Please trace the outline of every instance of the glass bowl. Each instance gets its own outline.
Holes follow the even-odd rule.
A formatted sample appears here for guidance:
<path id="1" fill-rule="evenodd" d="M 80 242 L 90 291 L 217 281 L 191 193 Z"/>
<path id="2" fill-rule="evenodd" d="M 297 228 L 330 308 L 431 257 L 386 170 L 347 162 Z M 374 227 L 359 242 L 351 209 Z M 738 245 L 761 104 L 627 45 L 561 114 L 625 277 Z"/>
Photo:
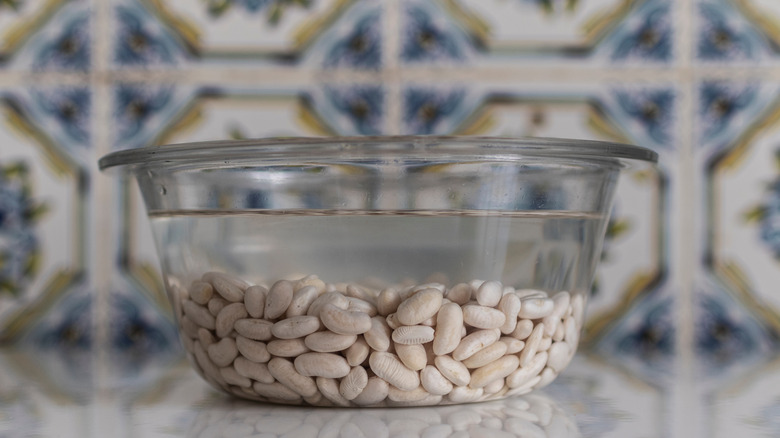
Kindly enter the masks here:
<path id="1" fill-rule="evenodd" d="M 195 370 L 214 387 L 243 398 L 277 403 L 343 407 L 438 405 L 498 399 L 546 386 L 566 367 L 577 349 L 587 298 L 600 253 L 618 175 L 628 164 L 657 161 L 655 152 L 628 145 L 574 140 L 453 137 L 357 137 L 349 138 L 290 138 L 181 144 L 115 152 L 100 159 L 100 169 L 119 166 L 136 176 L 153 228 L 166 286 L 184 347 Z"/>

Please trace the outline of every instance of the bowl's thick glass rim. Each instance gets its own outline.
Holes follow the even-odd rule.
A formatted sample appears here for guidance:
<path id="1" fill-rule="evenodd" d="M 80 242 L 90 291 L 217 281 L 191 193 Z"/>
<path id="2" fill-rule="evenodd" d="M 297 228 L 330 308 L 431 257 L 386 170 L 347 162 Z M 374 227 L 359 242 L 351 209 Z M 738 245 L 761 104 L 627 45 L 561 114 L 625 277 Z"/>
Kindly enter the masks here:
<path id="1" fill-rule="evenodd" d="M 353 137 L 289 137 L 180 143 L 123 150 L 110 153 L 99 160 L 100 170 L 118 166 L 185 162 L 192 163 L 226 162 L 232 160 L 271 159 L 322 159 L 355 156 L 378 156 L 408 155 L 437 157 L 446 156 L 483 156 L 487 158 L 500 157 L 504 159 L 528 157 L 637 160 L 655 163 L 658 159 L 658 153 L 642 147 L 613 142 L 558 138 L 525 137 L 521 138 L 466 136 L 357 136 Z M 370 148 L 365 146 L 377 146 L 382 148 Z"/>

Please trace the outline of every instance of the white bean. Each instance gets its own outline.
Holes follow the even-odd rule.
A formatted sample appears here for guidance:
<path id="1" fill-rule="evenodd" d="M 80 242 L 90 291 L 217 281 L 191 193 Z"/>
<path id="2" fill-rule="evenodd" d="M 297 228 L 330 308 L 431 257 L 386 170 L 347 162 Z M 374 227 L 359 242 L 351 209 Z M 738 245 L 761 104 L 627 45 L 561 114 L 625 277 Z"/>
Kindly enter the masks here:
<path id="1" fill-rule="evenodd" d="M 396 312 L 396 317 L 399 323 L 410 326 L 416 325 L 425 320 L 435 315 L 438 311 L 442 303 L 443 295 L 441 291 L 437 289 L 430 288 L 417 293 L 400 303 Z"/>
<path id="2" fill-rule="evenodd" d="M 237 278 L 235 278 L 223 273 L 213 272 L 209 272 L 203 275 L 202 280 L 211 284 L 216 292 L 226 300 L 230 302 L 243 302 L 244 292 L 249 286 L 248 284 Z"/>
<path id="3" fill-rule="evenodd" d="M 471 377 L 467 367 L 460 362 L 453 359 L 450 356 L 445 355 L 441 356 L 437 356 L 434 362 L 436 367 L 442 375 L 454 384 L 458 386 L 463 386 L 468 385 Z"/>
<path id="4" fill-rule="evenodd" d="M 346 357 L 348 362 L 350 366 L 356 366 L 360 365 L 365 362 L 368 357 L 370 353 L 370 348 L 362 336 L 361 337 L 357 337 L 357 339 L 346 351 Z"/>
<path id="5" fill-rule="evenodd" d="M 207 350 L 209 358 L 219 367 L 224 367 L 231 364 L 238 354 L 238 350 L 236 346 L 236 342 L 231 338 L 222 338 L 222 339 L 208 346 Z"/>
<path id="6" fill-rule="evenodd" d="M 546 365 L 556 372 L 562 371 L 568 363 L 570 359 L 570 349 L 568 344 L 564 342 L 554 342 L 548 351 L 549 357 Z"/>
<path id="7" fill-rule="evenodd" d="M 472 297 L 473 290 L 471 285 L 465 283 L 461 283 L 456 285 L 447 291 L 446 298 L 455 303 L 459 305 L 463 305 L 470 301 Z"/>
<path id="8" fill-rule="evenodd" d="M 321 324 L 320 319 L 314 316 L 300 315 L 302 316 L 295 316 L 283 319 L 277 322 L 273 325 L 271 330 L 273 335 L 280 339 L 294 339 L 304 337 L 317 331 L 321 328 Z"/>
<path id="9" fill-rule="evenodd" d="M 484 348 L 468 358 L 463 360 L 462 362 L 466 367 L 471 369 L 475 368 L 479 368 L 488 364 L 502 357 L 507 351 L 507 345 L 502 342 L 497 342 Z"/>
<path id="10" fill-rule="evenodd" d="M 539 374 L 545 366 L 548 358 L 548 352 L 539 352 L 525 366 L 521 366 L 507 377 L 506 381 L 508 388 L 516 388 L 524 385 Z"/>
<path id="11" fill-rule="evenodd" d="M 421 382 L 424 388 L 430 393 L 436 395 L 447 395 L 453 388 L 453 384 L 443 376 L 436 366 L 428 365 L 424 367 L 421 373 Z"/>
<path id="12" fill-rule="evenodd" d="M 289 281 L 285 280 L 280 280 L 273 284 L 266 297 L 264 313 L 265 318 L 270 320 L 275 319 L 283 315 L 292 301 L 294 292 L 293 284 Z"/>
<path id="13" fill-rule="evenodd" d="M 477 301 L 481 306 L 494 307 L 498 304 L 502 296 L 503 286 L 499 281 L 486 281 L 480 285 L 480 286 L 476 291 L 475 296 Z"/>
<path id="14" fill-rule="evenodd" d="M 500 329 L 503 334 L 510 334 L 515 330 L 518 320 L 517 316 L 521 308 L 521 302 L 514 293 L 504 294 L 498 304 L 498 309 L 502 311 L 505 316 L 505 320 L 504 324 L 500 326 Z"/>
<path id="15" fill-rule="evenodd" d="M 339 387 L 339 382 L 333 378 L 317 377 L 315 382 L 320 392 L 324 397 L 335 405 L 345 407 L 350 406 L 350 402 L 340 394 Z"/>
<path id="16" fill-rule="evenodd" d="M 328 331 L 319 331 L 306 336 L 304 342 L 307 347 L 313 351 L 326 353 L 346 350 L 348 348 L 357 341 L 357 335 L 343 335 Z"/>
<path id="17" fill-rule="evenodd" d="M 507 349 L 506 354 L 515 354 L 519 352 L 524 348 L 525 344 L 524 342 L 508 336 L 504 336 L 499 339 L 499 341 L 504 343 L 507 345 Z"/>
<path id="18" fill-rule="evenodd" d="M 519 358 L 522 366 L 526 366 L 538 351 L 538 348 L 542 339 L 544 330 L 544 323 L 540 323 L 536 325 L 531 334 L 526 340 L 526 344 L 523 350 L 520 354 Z"/>
<path id="19" fill-rule="evenodd" d="M 253 340 L 266 341 L 272 339 L 272 329 L 273 323 L 268 321 L 255 319 L 242 319 L 234 322 L 234 330 L 240 335 Z"/>
<path id="20" fill-rule="evenodd" d="M 283 339 L 285 340 L 278 339 L 268 342 L 266 346 L 267 350 L 271 355 L 279 357 L 294 357 L 309 352 L 309 350 L 302 338 L 297 338 L 295 339 Z"/>
<path id="21" fill-rule="evenodd" d="M 433 341 L 434 337 L 434 329 L 427 326 L 416 325 L 414 326 L 402 326 L 392 332 L 392 340 L 399 344 L 424 344 Z"/>
<path id="22" fill-rule="evenodd" d="M 453 352 L 452 357 L 456 360 L 462 360 L 468 358 L 481 349 L 491 345 L 499 339 L 501 330 L 495 329 L 489 330 L 478 330 L 468 335 L 462 339 L 458 346 Z"/>
<path id="23" fill-rule="evenodd" d="M 521 308 L 518 314 L 519 318 L 532 319 L 538 319 L 546 317 L 552 313 L 554 306 L 553 300 L 546 298 L 535 298 L 531 299 L 527 299 L 521 300 L 522 302 Z"/>
<path id="24" fill-rule="evenodd" d="M 317 385 L 311 377 L 301 375 L 296 369 L 292 362 L 286 359 L 275 357 L 268 362 L 268 369 L 271 374 L 276 380 L 303 397 L 313 396 L 317 391 Z"/>
<path id="25" fill-rule="evenodd" d="M 385 289 L 378 295 L 377 302 L 377 310 L 379 314 L 385 317 L 390 314 L 396 312 L 397 309 L 401 302 L 400 294 L 394 289 Z"/>
<path id="26" fill-rule="evenodd" d="M 474 305 L 463 306 L 463 319 L 465 323 L 473 327 L 483 329 L 492 329 L 501 327 L 504 325 L 506 318 L 505 314 L 500 310 L 489 307 Z"/>
<path id="27" fill-rule="evenodd" d="M 420 384 L 418 373 L 408 368 L 393 354 L 385 352 L 373 352 L 369 357 L 369 363 L 372 371 L 390 384 L 402 390 L 411 390 L 417 388 Z"/>
<path id="28" fill-rule="evenodd" d="M 255 392 L 262 396 L 283 401 L 296 402 L 300 400 L 301 396 L 291 389 L 279 382 L 267 383 L 255 382 L 252 387 Z"/>
<path id="29" fill-rule="evenodd" d="M 359 395 L 352 400 L 352 402 L 360 406 L 369 406 L 376 405 L 386 399 L 389 389 L 388 383 L 380 377 L 373 376 L 369 377 L 367 385 Z"/>
<path id="30" fill-rule="evenodd" d="M 264 286 L 251 286 L 246 289 L 244 296 L 244 302 L 247 312 L 253 318 L 262 318 L 264 315 L 264 311 L 266 296 L 268 292 Z"/>
<path id="31" fill-rule="evenodd" d="M 347 376 L 342 379 L 339 386 L 339 392 L 342 397 L 347 400 L 353 400 L 365 389 L 368 383 L 368 376 L 365 369 L 359 365 L 351 369 Z"/>
<path id="32" fill-rule="evenodd" d="M 530 335 L 534 328 L 534 325 L 532 321 L 527 319 L 519 320 L 515 329 L 511 334 L 511 336 L 519 340 L 524 340 Z"/>
<path id="33" fill-rule="evenodd" d="M 267 351 L 266 344 L 262 342 L 252 340 L 239 335 L 236 338 L 236 345 L 240 354 L 253 362 L 264 363 L 270 360 L 270 353 Z"/>
<path id="34" fill-rule="evenodd" d="M 215 325 L 216 335 L 219 337 L 227 337 L 233 330 L 235 322 L 248 316 L 246 309 L 243 303 L 233 303 L 224 307 L 217 315 L 215 321 Z"/>
<path id="35" fill-rule="evenodd" d="M 259 382 L 268 384 L 273 383 L 275 379 L 270 373 L 266 364 L 264 363 L 256 363 L 239 356 L 234 360 L 234 366 L 237 372 L 241 375 Z"/>
<path id="36" fill-rule="evenodd" d="M 201 327 L 211 330 L 215 330 L 215 317 L 205 308 L 190 300 L 185 300 L 182 306 L 184 313 L 189 320 Z"/>
<path id="37" fill-rule="evenodd" d="M 212 285 L 206 282 L 195 280 L 191 285 L 189 289 L 189 295 L 191 300 L 196 303 L 200 305 L 206 305 L 213 295 L 213 289 Z"/>
<path id="38" fill-rule="evenodd" d="M 425 349 L 422 344 L 395 344 L 395 351 L 402 363 L 409 368 L 415 371 L 423 370 L 427 363 L 427 355 Z"/>
<path id="39" fill-rule="evenodd" d="M 492 382 L 493 380 L 502 379 L 506 377 L 518 368 L 520 361 L 517 356 L 513 355 L 505 356 L 489 364 L 476 369 L 472 374 L 469 386 L 473 388 L 481 388 Z"/>
<path id="40" fill-rule="evenodd" d="M 313 352 L 302 354 L 296 357 L 293 364 L 300 375 L 311 377 L 341 378 L 346 376 L 350 371 L 350 367 L 347 362 L 342 356 L 331 353 L 324 353 Z"/>
<path id="41" fill-rule="evenodd" d="M 320 296 L 315 286 L 306 286 L 296 290 L 293 294 L 292 300 L 286 311 L 286 317 L 288 318 L 298 316 L 306 315 L 307 311 L 314 300 Z"/>
<path id="42" fill-rule="evenodd" d="M 332 304 L 325 304 L 320 311 L 320 318 L 323 325 L 333 332 L 346 335 L 355 335 L 364 333 L 371 329 L 371 317 L 367 314 L 359 312 L 343 310 Z"/>
<path id="43" fill-rule="evenodd" d="M 307 315 L 319 317 L 321 309 L 327 304 L 331 304 L 343 310 L 347 309 L 349 305 L 349 300 L 342 294 L 338 292 L 326 292 L 314 300 L 310 305 L 307 311 Z"/>
<path id="44" fill-rule="evenodd" d="M 468 386 L 456 386 L 446 397 L 452 402 L 457 403 L 461 403 L 472 402 L 478 400 L 483 394 L 483 387 L 475 388 Z"/>
<path id="45" fill-rule="evenodd" d="M 363 336 L 367 344 L 376 351 L 387 351 L 390 345 L 390 338 L 392 331 L 391 329 L 387 324 L 384 317 L 378 316 L 371 318 L 371 329 L 364 333 Z"/>
<path id="46" fill-rule="evenodd" d="M 457 347 L 461 340 L 461 330 L 463 328 L 463 314 L 460 306 L 455 303 L 448 303 L 441 306 L 437 316 L 437 325 L 433 342 L 433 350 L 436 355 L 442 355 L 451 353 Z"/>

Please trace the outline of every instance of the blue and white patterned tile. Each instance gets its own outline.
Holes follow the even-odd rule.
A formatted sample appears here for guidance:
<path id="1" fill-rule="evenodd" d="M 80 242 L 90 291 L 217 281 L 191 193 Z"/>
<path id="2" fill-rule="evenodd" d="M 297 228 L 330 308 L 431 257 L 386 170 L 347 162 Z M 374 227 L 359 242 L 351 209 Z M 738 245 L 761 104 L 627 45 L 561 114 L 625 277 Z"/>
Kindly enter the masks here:
<path id="1" fill-rule="evenodd" d="M 17 88 L 3 91 L 1 103 L 8 128 L 0 129 L 2 149 L 0 164 L 0 263 L 0 338 L 15 342 L 25 338 L 25 334 L 48 315 L 63 310 L 54 305 L 63 297 L 70 297 L 75 289 L 86 288 L 87 252 L 87 207 L 89 200 L 89 176 L 85 166 L 94 159 L 89 143 L 81 141 L 83 137 L 89 138 L 89 124 L 81 122 L 90 115 L 89 95 L 81 96 L 83 89 L 67 87 L 46 87 L 33 89 Z M 76 320 L 63 319 L 48 336 L 34 339 L 44 343 L 61 335 L 63 343 L 79 348 L 89 344 L 81 320 L 91 315 L 76 313 Z M 69 99 L 74 93 L 85 98 Z M 63 117 L 63 110 L 69 117 Z"/>
<path id="2" fill-rule="evenodd" d="M 396 37 L 400 39 L 400 57 L 402 62 L 410 65 L 436 63 L 463 63 L 474 55 L 474 51 L 471 38 L 454 22 L 448 19 L 447 14 L 434 2 L 412 0 L 401 3 L 401 24 L 399 33 Z"/>
<path id="3" fill-rule="evenodd" d="M 159 68 L 204 65 L 284 65 L 297 64 L 303 57 L 308 48 L 319 43 L 324 34 L 356 2 L 352 0 L 326 0 L 310 1 L 267 0 L 260 1 L 246 0 L 208 1 L 194 5 L 187 1 L 167 0 L 114 0 L 115 16 L 115 46 L 113 52 L 115 64 L 120 67 L 142 66 Z M 350 55 L 350 50 L 361 52 L 361 47 L 354 46 L 339 54 L 346 60 Z M 367 33 L 373 31 L 365 28 L 373 23 L 370 19 L 361 23 Z M 351 42 L 358 43 L 362 41 L 358 38 Z M 360 25 L 359 19 L 352 24 Z"/>
<path id="4" fill-rule="evenodd" d="M 40 22 L 33 21 L 17 31 L 25 30 L 29 35 L 19 35 L 20 40 L 20 46 L 10 58 L 8 69 L 19 70 L 71 72 L 86 73 L 90 69 L 92 61 L 92 41 L 93 9 L 90 1 L 82 0 L 65 2 L 61 5 L 50 5 L 48 10 L 40 14 Z M 28 3 L 37 2 L 18 2 L 26 7 Z"/>
<path id="5" fill-rule="evenodd" d="M 378 70 L 382 68 L 384 24 L 382 19 L 385 5 L 380 2 L 372 0 L 368 1 L 364 0 L 349 8 L 315 39 L 306 50 L 302 57 L 302 64 L 315 69 L 329 69 Z"/>
<path id="6" fill-rule="evenodd" d="M 91 41 L 89 28 L 91 17 L 90 0 L 52 0 L 50 1 L 10 1 L 0 4 L 0 69 L 76 72 L 85 72 L 90 66 Z"/>
<path id="7" fill-rule="evenodd" d="M 748 64 L 776 59 L 780 56 L 780 31 L 775 24 L 780 17 L 780 6 L 771 0 L 698 0 L 695 5 L 697 9 L 694 21 L 695 37 L 695 59 L 703 62 Z"/>
<path id="8" fill-rule="evenodd" d="M 713 331 L 724 330 L 733 325 L 736 331 L 735 338 L 724 332 L 722 346 L 716 334 L 709 334 L 706 329 L 696 343 L 717 358 L 714 368 L 727 370 L 742 365 L 745 352 L 731 350 L 741 346 L 764 356 L 771 348 L 771 339 L 780 338 L 780 299 L 775 292 L 780 273 L 777 245 L 777 183 L 780 172 L 778 162 L 780 131 L 776 122 L 780 117 L 780 106 L 774 98 L 780 83 L 728 82 L 705 82 L 698 85 L 696 137 L 699 146 L 695 151 L 698 181 L 702 196 L 698 227 L 697 245 L 701 261 L 697 274 L 696 302 L 699 309 L 697 325 Z M 704 367 L 712 357 L 702 354 Z M 716 290 L 721 295 L 712 295 Z"/>
<path id="9" fill-rule="evenodd" d="M 667 0 L 648 0 L 636 2 L 623 0 L 572 1 L 524 0 L 505 1 L 447 0 L 442 2 L 451 22 L 458 24 L 458 30 L 451 32 L 454 36 L 464 31 L 468 37 L 449 38 L 467 53 L 476 52 L 475 62 L 499 62 L 503 63 L 522 62 L 531 59 L 536 62 L 549 61 L 571 61 L 580 64 L 667 64 L 675 59 L 673 18 L 675 4 Z"/>

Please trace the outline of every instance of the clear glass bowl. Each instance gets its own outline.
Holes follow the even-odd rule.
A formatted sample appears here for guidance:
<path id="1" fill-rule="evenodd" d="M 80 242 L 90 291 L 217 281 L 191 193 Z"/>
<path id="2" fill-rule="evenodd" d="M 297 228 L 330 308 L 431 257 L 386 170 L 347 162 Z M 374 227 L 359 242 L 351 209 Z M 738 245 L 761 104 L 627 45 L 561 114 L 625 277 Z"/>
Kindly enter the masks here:
<path id="1" fill-rule="evenodd" d="M 587 298 L 599 256 L 618 175 L 630 162 L 656 162 L 656 153 L 635 146 L 575 140 L 437 137 L 357 137 L 353 138 L 292 138 L 181 144 L 115 152 L 100 159 L 101 170 L 119 165 L 137 178 L 153 227 L 167 290 L 191 364 L 214 387 L 243 398 L 280 403 L 337 406 L 401 406 L 448 404 L 489 400 L 525 393 L 548 384 L 567 366 L 577 348 Z"/>

